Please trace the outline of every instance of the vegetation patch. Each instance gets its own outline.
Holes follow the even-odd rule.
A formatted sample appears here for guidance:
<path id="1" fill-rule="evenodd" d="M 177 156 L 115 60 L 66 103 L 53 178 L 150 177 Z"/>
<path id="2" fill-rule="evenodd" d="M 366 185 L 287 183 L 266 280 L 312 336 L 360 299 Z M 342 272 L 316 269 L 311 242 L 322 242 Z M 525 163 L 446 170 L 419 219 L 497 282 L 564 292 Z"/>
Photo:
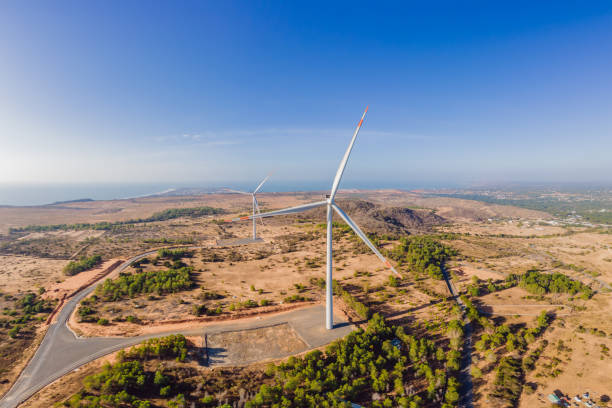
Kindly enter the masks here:
<path id="1" fill-rule="evenodd" d="M 341 296 L 345 303 L 355 311 L 358 315 L 364 319 L 369 319 L 371 315 L 371 311 L 368 306 L 361 302 L 356 298 L 349 292 L 344 289 L 336 280 L 333 280 L 333 292 L 338 295 Z"/>
<path id="2" fill-rule="evenodd" d="M 194 282 L 191 277 L 192 268 L 188 267 L 182 267 L 178 269 L 170 269 L 163 271 L 151 272 L 125 273 L 121 273 L 118 278 L 105 280 L 103 284 L 97 286 L 95 292 L 96 298 L 106 302 L 115 301 L 129 297 L 131 298 L 137 295 L 147 293 L 154 293 L 162 295 L 186 290 L 194 286 Z"/>
<path id="3" fill-rule="evenodd" d="M 193 218 L 211 215 L 222 214 L 226 212 L 224 209 L 205 206 L 202 207 L 169 209 L 155 213 L 150 217 L 114 222 L 82 223 L 70 224 L 36 225 L 29 225 L 25 227 L 21 227 L 17 228 L 13 227 L 9 229 L 9 233 L 28 232 L 35 232 L 81 230 L 111 230 L 125 225 L 168 220 L 183 217 L 189 217 Z"/>
<path id="4" fill-rule="evenodd" d="M 94 268 L 102 262 L 102 257 L 99 255 L 95 255 L 88 257 L 83 257 L 77 261 L 71 261 L 65 266 L 63 270 L 64 274 L 70 276 L 75 275 L 81 272 Z"/>
<path id="5" fill-rule="evenodd" d="M 412 236 L 410 237 L 402 237 L 399 243 L 389 252 L 389 256 L 398 262 L 399 266 L 406 265 L 415 272 L 419 274 L 426 274 L 435 279 L 443 279 L 443 275 L 442 271 L 447 260 L 452 256 L 456 255 L 456 251 L 452 248 L 448 247 L 431 237 L 427 236 Z"/>
<path id="6" fill-rule="evenodd" d="M 378 315 L 374 315 L 366 330 L 358 330 L 328 346 L 325 351 L 314 350 L 301 357 L 291 357 L 279 365 L 271 364 L 263 371 L 251 372 L 247 369 L 233 371 L 226 369 L 199 371 L 181 364 L 189 358 L 186 341 L 183 336 L 171 336 L 159 339 L 153 339 L 120 354 L 116 363 L 105 365 L 100 372 L 85 378 L 82 390 L 62 403 L 66 407 L 201 407 L 350 407 L 352 403 L 379 408 L 384 407 L 401 407 L 416 408 L 430 406 L 449 408 L 455 406 L 459 398 L 457 372 L 451 363 L 447 365 L 444 351 L 431 340 L 406 334 L 403 328 L 390 326 Z M 179 360 L 175 362 L 165 362 L 170 359 Z"/>
<path id="7" fill-rule="evenodd" d="M 53 308 L 53 302 L 41 299 L 36 293 L 29 292 L 20 297 L 7 294 L 3 295 L 5 305 L 0 318 L 0 376 L 4 376 L 15 364 L 23 356 L 23 351 L 31 344 L 35 337 L 35 332 L 37 327 L 44 322 Z M 4 381 L 4 377 L 0 377 L 0 380 Z"/>
<path id="8" fill-rule="evenodd" d="M 497 404 L 498 407 L 510 408 L 515 406 L 522 392 L 523 374 L 521 366 L 521 359 L 514 357 L 508 356 L 502 358 L 496 370 L 494 386 L 493 390 L 489 395 L 489 400 Z"/>
<path id="9" fill-rule="evenodd" d="M 574 280 L 563 274 L 557 272 L 550 274 L 543 273 L 533 269 L 521 275 L 511 274 L 506 281 L 517 281 L 521 287 L 529 292 L 537 295 L 541 295 L 549 293 L 567 293 L 573 295 L 581 292 L 584 299 L 590 298 L 593 294 L 593 290 L 588 286 L 578 281 Z"/>

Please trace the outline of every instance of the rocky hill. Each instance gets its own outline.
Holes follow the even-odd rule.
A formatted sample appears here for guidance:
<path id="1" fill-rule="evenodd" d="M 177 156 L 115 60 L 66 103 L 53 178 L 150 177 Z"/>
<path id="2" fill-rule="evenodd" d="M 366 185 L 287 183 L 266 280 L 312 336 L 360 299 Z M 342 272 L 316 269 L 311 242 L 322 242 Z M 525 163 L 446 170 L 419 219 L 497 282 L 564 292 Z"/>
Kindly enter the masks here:
<path id="1" fill-rule="evenodd" d="M 433 226 L 444 224 L 447 221 L 430 210 L 424 209 L 412 209 L 404 207 L 389 207 L 362 200 L 340 200 L 336 203 L 359 225 L 361 229 L 368 232 L 387 233 L 397 234 L 398 233 L 409 233 L 430 231 Z M 321 207 L 314 210 L 292 216 L 298 219 L 310 219 L 316 222 L 325 222 L 326 207 Z M 339 215 L 334 214 L 334 221 L 342 221 Z"/>

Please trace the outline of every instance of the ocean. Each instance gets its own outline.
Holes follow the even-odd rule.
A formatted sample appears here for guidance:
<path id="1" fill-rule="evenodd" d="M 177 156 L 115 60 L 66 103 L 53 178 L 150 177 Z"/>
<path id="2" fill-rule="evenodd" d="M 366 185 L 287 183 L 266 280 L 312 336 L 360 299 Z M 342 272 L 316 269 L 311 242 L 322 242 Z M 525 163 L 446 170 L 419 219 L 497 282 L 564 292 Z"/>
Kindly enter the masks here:
<path id="1" fill-rule="evenodd" d="M 210 182 L 140 183 L 25 183 L 21 184 L 13 183 L 0 183 L 0 206 L 38 206 L 60 202 L 84 199 L 101 200 L 124 199 L 168 193 L 179 192 L 184 189 L 194 193 L 202 193 L 218 191 L 223 188 L 229 188 L 244 191 L 251 191 L 258 185 L 260 181 L 247 181 L 241 182 L 229 181 L 227 182 Z M 328 190 L 331 186 L 331 181 L 309 182 L 276 182 L 271 180 L 262 188 L 263 192 L 311 191 Z M 447 187 L 424 183 L 373 182 L 343 182 L 340 188 L 377 189 L 386 188 L 417 189 Z"/>

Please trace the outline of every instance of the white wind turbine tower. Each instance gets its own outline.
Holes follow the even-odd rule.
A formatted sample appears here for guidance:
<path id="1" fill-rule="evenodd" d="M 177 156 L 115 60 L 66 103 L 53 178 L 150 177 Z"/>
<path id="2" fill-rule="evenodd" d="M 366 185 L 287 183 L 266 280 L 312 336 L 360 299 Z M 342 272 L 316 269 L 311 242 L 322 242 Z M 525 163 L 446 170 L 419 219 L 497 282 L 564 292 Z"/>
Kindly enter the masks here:
<path id="1" fill-rule="evenodd" d="M 257 192 L 261 189 L 265 182 L 269 179 L 270 175 L 269 173 L 263 180 L 252 193 L 245 192 L 236 190 L 227 189 L 228 191 L 241 194 L 250 195 L 252 196 L 252 211 L 253 217 L 243 217 L 226 220 L 224 221 L 229 222 L 242 220 L 253 219 L 253 241 L 257 240 L 256 221 L 256 213 L 261 214 L 256 196 Z M 263 221 L 261 218 L 260 220 L 263 226 Z"/>
<path id="2" fill-rule="evenodd" d="M 360 129 L 368 109 L 367 106 L 354 133 L 350 143 L 341 161 L 333 182 L 330 194 L 326 196 L 326 200 L 265 213 L 253 213 L 253 217 L 247 217 L 237 218 L 231 221 L 261 218 L 301 212 L 321 206 L 327 206 L 327 251 L 326 274 L 326 329 L 333 329 L 333 304 L 332 281 L 332 257 L 333 253 L 332 244 L 332 219 L 333 213 L 332 208 L 344 220 L 361 239 L 394 274 L 399 275 L 392 266 L 370 241 L 357 225 L 353 221 L 334 201 L 345 168 L 358 133 Z"/>

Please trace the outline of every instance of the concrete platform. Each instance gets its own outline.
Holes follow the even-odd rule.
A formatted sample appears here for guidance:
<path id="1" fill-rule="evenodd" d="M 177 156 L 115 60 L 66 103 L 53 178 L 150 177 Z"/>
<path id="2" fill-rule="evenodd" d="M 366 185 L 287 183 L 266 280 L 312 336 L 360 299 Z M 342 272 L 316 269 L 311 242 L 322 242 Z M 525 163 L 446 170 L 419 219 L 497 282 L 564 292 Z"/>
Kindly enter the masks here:
<path id="1" fill-rule="evenodd" d="M 217 240 L 216 243 L 217 246 L 220 247 L 234 246 L 245 245 L 253 243 L 258 243 L 263 242 L 265 241 L 261 238 L 255 238 L 257 239 L 249 238 L 236 238 L 232 239 L 225 239 Z"/>
<path id="2" fill-rule="evenodd" d="M 326 330 L 324 326 L 324 306 L 316 305 L 263 319 L 218 327 L 204 327 L 205 343 L 207 347 L 207 363 L 212 366 L 245 365 L 256 362 L 286 357 L 328 344 L 337 339 L 345 336 L 353 330 L 354 326 L 349 324 L 338 316 L 334 316 L 336 322 L 334 330 Z"/>

